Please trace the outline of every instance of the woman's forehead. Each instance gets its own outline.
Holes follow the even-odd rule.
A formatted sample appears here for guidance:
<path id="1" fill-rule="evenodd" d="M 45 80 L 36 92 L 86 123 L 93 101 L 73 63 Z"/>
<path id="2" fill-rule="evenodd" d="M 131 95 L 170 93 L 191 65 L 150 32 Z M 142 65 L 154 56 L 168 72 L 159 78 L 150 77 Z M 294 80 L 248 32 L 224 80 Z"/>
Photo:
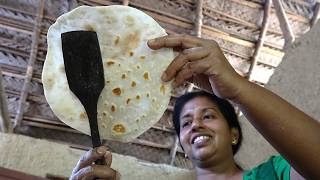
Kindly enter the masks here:
<path id="1" fill-rule="evenodd" d="M 213 109 L 217 111 L 219 111 L 219 109 L 216 103 L 215 103 L 207 97 L 199 96 L 201 97 L 196 97 L 188 101 L 183 107 L 181 113 L 181 115 L 188 112 L 193 111 L 197 109 Z"/>

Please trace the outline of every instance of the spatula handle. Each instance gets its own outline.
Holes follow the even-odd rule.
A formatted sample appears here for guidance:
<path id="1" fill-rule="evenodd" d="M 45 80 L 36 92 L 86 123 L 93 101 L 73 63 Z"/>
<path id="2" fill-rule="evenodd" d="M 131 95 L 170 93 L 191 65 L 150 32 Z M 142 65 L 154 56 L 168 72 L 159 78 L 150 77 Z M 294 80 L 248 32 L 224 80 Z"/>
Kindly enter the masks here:
<path id="1" fill-rule="evenodd" d="M 87 101 L 86 99 L 86 103 L 83 103 L 85 107 L 88 117 L 90 126 L 92 143 L 93 148 L 95 148 L 101 146 L 101 141 L 99 133 L 98 125 L 97 120 L 97 100 L 93 97 L 97 97 L 96 96 L 92 97 L 91 98 L 89 94 Z M 95 164 L 100 165 L 104 165 L 105 163 L 104 159 L 99 159 L 95 161 Z"/>

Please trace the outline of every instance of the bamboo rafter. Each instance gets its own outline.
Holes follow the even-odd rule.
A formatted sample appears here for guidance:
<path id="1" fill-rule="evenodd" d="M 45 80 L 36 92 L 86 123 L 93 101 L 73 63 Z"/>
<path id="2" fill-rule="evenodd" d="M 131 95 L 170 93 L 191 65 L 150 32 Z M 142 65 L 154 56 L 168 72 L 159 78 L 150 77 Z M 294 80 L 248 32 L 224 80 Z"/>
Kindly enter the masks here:
<path id="1" fill-rule="evenodd" d="M 2 81 L 2 72 L 0 68 L 0 132 L 7 133 L 12 133 L 13 129 L 12 128 L 10 117 L 8 111 L 7 99 L 5 93 L 5 92 Z"/>
<path id="2" fill-rule="evenodd" d="M 130 0 L 123 0 L 123 5 L 128 6 L 130 2 L 128 1 Z"/>
<path id="3" fill-rule="evenodd" d="M 35 24 L 33 29 L 32 40 L 30 56 L 26 72 L 24 83 L 20 97 L 17 112 L 14 123 L 14 127 L 16 127 L 20 125 L 23 117 L 25 105 L 28 94 L 30 82 L 32 78 L 33 72 L 33 66 L 37 56 L 38 48 L 38 43 L 40 34 L 41 26 L 41 22 L 43 17 L 45 2 L 44 0 L 40 0 L 39 3 L 39 7 L 37 15 Z"/>
<path id="4" fill-rule="evenodd" d="M 313 27 L 317 22 L 319 18 L 320 14 L 320 2 L 316 2 L 315 7 L 313 12 L 313 16 L 310 22 L 310 26 Z"/>
<path id="5" fill-rule="evenodd" d="M 196 12 L 195 27 L 194 31 L 195 31 L 197 37 L 201 37 L 201 30 L 203 22 L 202 23 L 203 15 L 203 0 L 197 0 L 196 7 Z"/>
<path id="6" fill-rule="evenodd" d="M 295 37 L 291 28 L 289 22 L 282 4 L 281 0 L 273 0 L 273 4 L 275 9 L 276 14 L 279 20 L 280 27 L 283 33 L 285 40 L 285 48 L 289 46 L 295 39 Z"/>
<path id="7" fill-rule="evenodd" d="M 255 50 L 252 58 L 252 62 L 249 69 L 248 74 L 248 78 L 251 82 L 252 78 L 252 73 L 254 68 L 257 64 L 258 60 L 258 57 L 260 53 L 260 51 L 263 46 L 265 38 L 267 32 L 269 19 L 271 6 L 271 0 L 265 0 L 264 11 L 263 19 L 262 23 L 262 27 L 260 32 L 259 39 L 256 45 L 256 49 Z"/>

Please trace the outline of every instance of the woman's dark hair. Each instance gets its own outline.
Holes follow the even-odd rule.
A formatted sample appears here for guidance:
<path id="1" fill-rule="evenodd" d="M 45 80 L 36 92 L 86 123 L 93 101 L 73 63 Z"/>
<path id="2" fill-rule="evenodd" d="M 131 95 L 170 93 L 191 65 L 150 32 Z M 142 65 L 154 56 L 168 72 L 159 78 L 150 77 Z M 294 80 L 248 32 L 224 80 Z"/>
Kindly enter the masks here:
<path id="1" fill-rule="evenodd" d="M 183 95 L 178 98 L 175 103 L 173 114 L 173 120 L 174 126 L 178 136 L 180 136 L 180 115 L 183 108 L 186 103 L 193 99 L 197 97 L 205 97 L 210 100 L 215 104 L 216 104 L 224 117 L 227 121 L 228 124 L 230 128 L 236 128 L 239 132 L 239 137 L 238 142 L 236 145 L 232 145 L 233 154 L 235 154 L 238 150 L 241 144 L 242 140 L 242 133 L 240 125 L 236 114 L 233 106 L 226 100 L 220 98 L 213 94 L 208 93 L 204 91 L 197 91 L 195 92 L 191 92 Z"/>

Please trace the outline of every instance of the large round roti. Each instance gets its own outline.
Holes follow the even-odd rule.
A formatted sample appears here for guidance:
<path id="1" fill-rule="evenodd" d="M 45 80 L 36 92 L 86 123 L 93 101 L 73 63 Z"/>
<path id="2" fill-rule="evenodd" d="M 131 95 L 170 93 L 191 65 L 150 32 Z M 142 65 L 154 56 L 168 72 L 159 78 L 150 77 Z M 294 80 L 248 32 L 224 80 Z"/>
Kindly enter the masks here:
<path id="1" fill-rule="evenodd" d="M 45 96 L 51 108 L 57 117 L 68 125 L 86 134 L 90 134 L 89 122 L 84 108 L 76 96 L 70 91 L 66 77 L 61 44 L 61 33 L 70 31 L 81 30 L 87 30 L 96 31 L 98 36 L 104 69 L 105 81 L 105 86 L 99 98 L 98 105 L 98 121 L 100 134 L 101 138 L 127 142 L 137 137 L 158 121 L 166 109 L 170 98 L 171 86 L 169 83 L 163 83 L 160 78 L 161 74 L 173 59 L 174 55 L 172 49 L 151 50 L 147 45 L 147 40 L 166 35 L 165 30 L 152 18 L 139 10 L 125 6 L 118 6 L 96 7 L 81 6 L 59 17 L 55 23 L 49 28 L 47 38 L 48 47 L 46 59 L 43 70 L 42 77 Z"/>

